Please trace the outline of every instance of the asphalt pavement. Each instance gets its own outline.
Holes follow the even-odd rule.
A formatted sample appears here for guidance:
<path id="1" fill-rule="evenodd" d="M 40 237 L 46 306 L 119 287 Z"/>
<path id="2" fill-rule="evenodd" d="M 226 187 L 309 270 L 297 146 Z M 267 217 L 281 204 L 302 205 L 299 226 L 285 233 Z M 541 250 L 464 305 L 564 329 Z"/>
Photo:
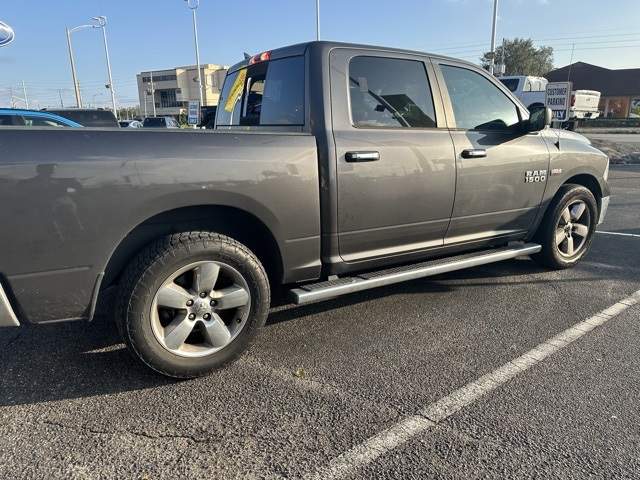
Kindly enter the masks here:
<path id="1" fill-rule="evenodd" d="M 596 139 L 599 140 L 606 140 L 618 143 L 629 144 L 640 144 L 640 134 L 621 134 L 599 133 L 590 133 L 587 131 L 579 132 L 584 135 L 588 138 L 592 140 Z"/>
<path id="2" fill-rule="evenodd" d="M 609 176 L 613 195 L 608 215 L 583 263 L 566 271 L 547 271 L 525 257 L 302 306 L 277 304 L 250 352 L 231 366 L 209 377 L 188 381 L 167 380 L 139 365 L 121 344 L 110 314 L 111 297 L 102 299 L 102 315 L 92 324 L 79 323 L 0 329 L 0 479 L 121 479 L 340 478 L 356 479 L 499 478 L 640 478 L 640 222 L 640 165 L 613 165 Z"/>

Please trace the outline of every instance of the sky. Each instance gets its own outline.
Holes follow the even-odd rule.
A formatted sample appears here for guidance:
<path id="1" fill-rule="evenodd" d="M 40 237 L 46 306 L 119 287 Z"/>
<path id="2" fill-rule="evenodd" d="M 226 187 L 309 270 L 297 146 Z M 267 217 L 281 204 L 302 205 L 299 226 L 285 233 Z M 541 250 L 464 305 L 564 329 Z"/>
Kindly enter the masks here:
<path id="1" fill-rule="evenodd" d="M 320 7 L 320 39 L 387 46 L 437 53 L 478 63 L 483 53 L 490 50 L 494 0 L 199 0 L 196 11 L 200 64 L 232 65 L 243 59 L 243 52 L 252 54 L 287 45 L 316 39 L 316 1 Z M 196 64 L 193 17 L 185 0 L 0 0 L 0 19 L 15 31 L 15 41 L 0 48 L 0 107 L 11 107 L 13 98 L 17 108 L 24 108 L 25 91 L 30 108 L 75 106 L 75 98 L 65 29 L 95 23 L 91 17 L 107 16 L 106 35 L 117 107 L 138 105 L 136 73 Z M 536 46 L 551 46 L 554 50 L 554 64 L 556 68 L 580 61 L 611 69 L 640 68 L 640 0 L 499 0 L 496 45 L 504 38 L 531 38 Z M 111 101 L 102 31 L 97 28 L 82 28 L 71 33 L 73 56 L 84 105 L 110 107 Z M 189 0 L 192 7 L 197 0 Z"/>

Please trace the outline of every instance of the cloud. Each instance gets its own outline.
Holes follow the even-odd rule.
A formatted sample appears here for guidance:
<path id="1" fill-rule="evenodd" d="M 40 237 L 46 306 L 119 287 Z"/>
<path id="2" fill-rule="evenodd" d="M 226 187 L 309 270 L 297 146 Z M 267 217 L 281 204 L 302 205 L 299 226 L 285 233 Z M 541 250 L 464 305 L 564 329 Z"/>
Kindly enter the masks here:
<path id="1" fill-rule="evenodd" d="M 7 56 L 0 56 L 0 63 L 15 63 L 15 57 Z"/>

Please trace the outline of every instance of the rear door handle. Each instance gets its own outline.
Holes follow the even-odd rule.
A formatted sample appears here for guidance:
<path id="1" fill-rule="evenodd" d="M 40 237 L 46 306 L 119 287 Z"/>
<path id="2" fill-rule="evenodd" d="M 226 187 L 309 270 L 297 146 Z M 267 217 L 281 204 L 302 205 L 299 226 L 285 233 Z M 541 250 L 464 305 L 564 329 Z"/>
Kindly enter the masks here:
<path id="1" fill-rule="evenodd" d="M 486 150 L 484 149 L 464 149 L 461 154 L 462 158 L 483 158 L 487 156 Z"/>
<path id="2" fill-rule="evenodd" d="M 375 151 L 357 151 L 353 152 L 346 152 L 345 157 L 346 162 L 366 162 L 377 161 L 381 158 L 379 152 Z"/>

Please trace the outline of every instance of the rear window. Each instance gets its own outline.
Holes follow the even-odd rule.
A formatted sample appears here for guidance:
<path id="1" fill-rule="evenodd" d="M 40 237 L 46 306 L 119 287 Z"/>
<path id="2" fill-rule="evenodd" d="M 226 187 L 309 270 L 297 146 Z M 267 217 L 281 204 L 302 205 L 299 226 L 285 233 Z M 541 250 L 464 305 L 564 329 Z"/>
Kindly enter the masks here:
<path id="1" fill-rule="evenodd" d="M 108 110 L 97 110 L 93 111 L 87 110 L 67 110 L 47 109 L 50 113 L 54 113 L 71 120 L 85 127 L 120 127 L 119 123 L 112 112 Z"/>
<path id="2" fill-rule="evenodd" d="M 226 78 L 217 111 L 216 128 L 255 127 L 264 127 L 300 131 L 304 123 L 304 57 L 298 56 L 254 64 L 232 73 Z"/>
<path id="3" fill-rule="evenodd" d="M 499 78 L 499 79 L 511 92 L 515 92 L 516 91 L 518 87 L 519 81 L 518 79 L 505 79 Z"/>
<path id="4" fill-rule="evenodd" d="M 146 118 L 144 121 L 144 126 L 147 127 L 164 127 L 166 124 L 165 118 Z"/>

